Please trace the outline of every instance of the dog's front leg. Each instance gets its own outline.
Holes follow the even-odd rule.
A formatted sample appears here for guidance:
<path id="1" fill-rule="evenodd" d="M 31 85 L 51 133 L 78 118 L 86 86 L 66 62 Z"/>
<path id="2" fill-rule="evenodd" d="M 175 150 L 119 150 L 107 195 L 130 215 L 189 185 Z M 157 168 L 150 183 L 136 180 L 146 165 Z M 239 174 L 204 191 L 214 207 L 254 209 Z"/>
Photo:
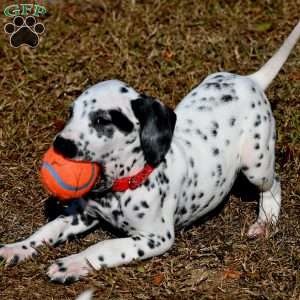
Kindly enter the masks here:
<path id="1" fill-rule="evenodd" d="M 141 234 L 126 238 L 107 240 L 100 242 L 88 248 L 80 253 L 63 258 L 58 260 L 50 266 L 47 273 L 51 281 L 62 283 L 70 283 L 77 280 L 81 277 L 85 276 L 94 270 L 98 270 L 105 267 L 113 267 L 132 262 L 134 260 L 140 260 L 159 255 L 167 251 L 172 245 L 174 241 L 174 232 L 168 231 L 157 234 Z"/>
<path id="2" fill-rule="evenodd" d="M 0 245 L 0 261 L 3 260 L 6 262 L 6 265 L 14 265 L 24 260 L 32 257 L 38 254 L 36 248 L 44 244 L 53 245 L 64 241 L 70 237 L 88 230 L 100 222 L 96 219 L 92 219 L 84 213 L 81 214 L 79 214 L 68 216 L 60 216 L 42 227 L 32 235 L 26 239 L 22 241 L 10 244 L 4 245 Z"/>

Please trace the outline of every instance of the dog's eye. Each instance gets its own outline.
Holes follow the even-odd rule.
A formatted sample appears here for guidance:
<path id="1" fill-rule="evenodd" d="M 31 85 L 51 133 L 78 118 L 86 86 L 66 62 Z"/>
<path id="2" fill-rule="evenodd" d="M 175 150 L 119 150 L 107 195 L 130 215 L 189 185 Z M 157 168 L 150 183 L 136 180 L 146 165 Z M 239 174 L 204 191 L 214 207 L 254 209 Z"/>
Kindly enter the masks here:
<path id="1" fill-rule="evenodd" d="M 99 126 L 103 126 L 111 124 L 111 121 L 102 117 L 100 117 L 100 116 L 96 118 L 94 122 L 95 124 L 95 125 Z"/>

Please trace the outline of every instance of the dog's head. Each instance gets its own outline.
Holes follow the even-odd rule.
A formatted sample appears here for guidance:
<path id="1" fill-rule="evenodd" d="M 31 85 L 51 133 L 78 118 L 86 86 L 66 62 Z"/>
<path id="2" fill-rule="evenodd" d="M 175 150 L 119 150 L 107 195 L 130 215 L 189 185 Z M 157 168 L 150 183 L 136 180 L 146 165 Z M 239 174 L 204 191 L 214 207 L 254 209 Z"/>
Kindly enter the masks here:
<path id="1" fill-rule="evenodd" d="M 113 80 L 102 82 L 91 87 L 75 100 L 73 104 L 70 108 L 70 117 L 64 128 L 56 137 L 54 141 L 54 147 L 56 151 L 71 159 L 97 162 L 106 167 L 110 164 L 116 166 L 127 166 L 127 170 L 122 172 L 124 176 L 130 172 L 128 164 L 142 157 L 143 163 L 147 163 L 154 167 L 162 161 L 170 147 L 176 120 L 176 115 L 172 110 L 160 102 L 151 97 L 141 95 L 121 81 Z"/>

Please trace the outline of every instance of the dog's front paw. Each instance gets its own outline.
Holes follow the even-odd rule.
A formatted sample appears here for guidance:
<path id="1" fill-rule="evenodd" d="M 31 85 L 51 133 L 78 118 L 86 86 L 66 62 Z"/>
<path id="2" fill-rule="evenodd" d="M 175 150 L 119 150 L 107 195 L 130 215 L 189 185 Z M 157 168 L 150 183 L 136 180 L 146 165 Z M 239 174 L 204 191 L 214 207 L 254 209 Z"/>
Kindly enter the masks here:
<path id="1" fill-rule="evenodd" d="M 4 261 L 5 265 L 8 266 L 13 266 L 24 260 L 32 257 L 37 255 L 37 251 L 33 248 L 29 246 L 22 242 L 18 242 L 18 243 L 9 244 L 5 245 L 0 245 L 0 263 Z"/>
<path id="2" fill-rule="evenodd" d="M 259 237 L 263 238 L 267 236 L 268 234 L 267 226 L 266 223 L 261 222 L 257 222 L 253 224 L 252 224 L 249 229 L 247 235 L 251 238 L 259 238 Z"/>
<path id="3" fill-rule="evenodd" d="M 89 265 L 86 259 L 78 254 L 76 255 L 72 255 L 58 260 L 53 263 L 49 268 L 47 272 L 48 277 L 49 277 L 51 282 L 66 284 L 70 284 L 76 281 L 85 276 L 93 270 Z"/>

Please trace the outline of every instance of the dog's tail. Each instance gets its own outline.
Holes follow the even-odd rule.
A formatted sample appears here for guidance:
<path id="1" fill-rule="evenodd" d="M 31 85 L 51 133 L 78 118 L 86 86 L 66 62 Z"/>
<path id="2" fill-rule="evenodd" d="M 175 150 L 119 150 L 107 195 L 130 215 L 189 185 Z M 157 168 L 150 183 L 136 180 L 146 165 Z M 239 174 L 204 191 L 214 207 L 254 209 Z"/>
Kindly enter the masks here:
<path id="1" fill-rule="evenodd" d="M 264 91 L 275 77 L 288 57 L 291 51 L 297 42 L 300 36 L 300 21 L 298 23 L 279 49 L 267 62 L 261 69 L 254 73 L 248 76 L 250 78 L 256 82 Z"/>

